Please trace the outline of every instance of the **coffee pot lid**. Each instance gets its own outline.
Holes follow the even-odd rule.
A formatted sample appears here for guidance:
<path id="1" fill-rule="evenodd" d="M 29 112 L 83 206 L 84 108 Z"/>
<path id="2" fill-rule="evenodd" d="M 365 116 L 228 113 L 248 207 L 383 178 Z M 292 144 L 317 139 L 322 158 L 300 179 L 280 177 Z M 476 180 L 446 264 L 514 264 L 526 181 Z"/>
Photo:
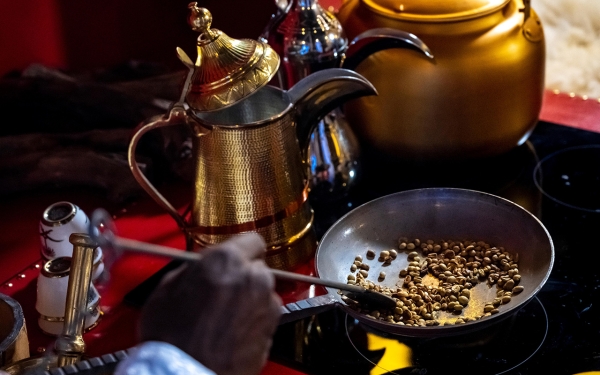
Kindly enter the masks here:
<path id="1" fill-rule="evenodd" d="M 232 39 L 220 30 L 210 28 L 212 21 L 212 15 L 207 9 L 198 7 L 197 3 L 190 3 L 187 7 L 191 10 L 187 21 L 194 31 L 200 32 L 197 42 L 198 57 L 196 62 L 193 66 L 189 66 L 190 61 L 184 61 L 193 71 L 191 84 L 186 95 L 186 101 L 191 108 L 200 111 L 213 111 L 227 107 L 251 95 L 270 81 L 276 73 L 280 62 L 279 56 L 268 44 L 249 39 Z"/>
<path id="2" fill-rule="evenodd" d="M 461 1 L 433 0 L 424 1 L 420 0 L 362 0 L 366 5 L 374 11 L 389 17 L 410 21 L 433 22 L 444 22 L 465 20 L 475 18 L 489 14 L 505 6 L 511 0 L 465 0 Z"/>

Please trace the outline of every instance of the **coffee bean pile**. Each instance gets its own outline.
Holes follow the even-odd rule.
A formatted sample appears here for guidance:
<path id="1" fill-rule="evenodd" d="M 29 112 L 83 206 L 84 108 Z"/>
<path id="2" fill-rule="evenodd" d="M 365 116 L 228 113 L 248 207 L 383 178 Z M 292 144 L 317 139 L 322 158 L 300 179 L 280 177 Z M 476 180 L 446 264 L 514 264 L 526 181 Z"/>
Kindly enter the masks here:
<path id="1" fill-rule="evenodd" d="M 377 261 L 389 266 L 403 250 L 408 252 L 408 267 L 399 272 L 400 281 L 393 287 L 384 287 L 367 279 L 370 266 L 361 254 L 356 256 L 347 279 L 348 284 L 358 285 L 391 296 L 396 302 L 396 308 L 386 311 L 371 310 L 346 296 L 341 297 L 349 307 L 374 319 L 407 326 L 427 326 L 455 324 L 461 324 L 499 313 L 498 306 L 510 303 L 512 296 L 522 292 L 524 288 L 520 285 L 521 277 L 518 268 L 519 254 L 506 251 L 503 247 L 495 247 L 483 241 L 440 241 L 412 239 L 399 238 L 397 249 L 384 250 L 380 252 Z M 472 287 L 484 282 L 490 287 L 496 287 L 496 298 L 485 302 L 481 311 L 473 316 L 463 316 L 462 311 L 470 304 Z M 441 321 L 437 318 L 440 312 L 448 312 L 456 315 L 457 319 Z M 366 255 L 367 260 L 374 260 L 377 255 L 373 250 L 367 248 Z M 424 278 L 431 276 L 437 278 L 437 283 L 424 283 Z M 379 283 L 385 280 L 386 273 L 382 271 L 378 276 Z"/>

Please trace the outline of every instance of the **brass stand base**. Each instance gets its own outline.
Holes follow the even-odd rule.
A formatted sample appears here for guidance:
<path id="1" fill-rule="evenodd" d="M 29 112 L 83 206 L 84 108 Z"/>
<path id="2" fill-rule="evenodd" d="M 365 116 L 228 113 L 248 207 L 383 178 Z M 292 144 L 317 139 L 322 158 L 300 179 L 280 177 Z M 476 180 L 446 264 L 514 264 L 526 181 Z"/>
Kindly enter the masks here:
<path id="1" fill-rule="evenodd" d="M 13 363 L 7 366 L 0 368 L 0 370 L 4 371 L 11 375 L 22 375 L 28 373 L 32 373 L 37 374 L 43 371 L 49 370 L 57 367 L 57 363 L 58 357 L 55 355 L 44 355 L 46 356 L 41 356 L 26 358 L 19 361 Z"/>

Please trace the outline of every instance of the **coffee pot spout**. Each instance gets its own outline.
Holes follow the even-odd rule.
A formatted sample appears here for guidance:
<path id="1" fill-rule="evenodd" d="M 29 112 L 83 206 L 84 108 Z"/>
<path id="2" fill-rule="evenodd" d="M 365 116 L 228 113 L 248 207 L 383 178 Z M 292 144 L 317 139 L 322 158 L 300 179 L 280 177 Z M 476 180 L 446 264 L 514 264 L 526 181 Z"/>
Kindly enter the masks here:
<path id="1" fill-rule="evenodd" d="M 309 142 L 310 134 L 320 118 L 349 100 L 368 95 L 376 95 L 377 91 L 373 85 L 361 75 L 351 70 L 339 68 L 332 68 L 316 72 L 302 79 L 286 92 L 289 98 L 296 108 L 297 118 L 297 134 L 301 150 L 306 150 Z"/>

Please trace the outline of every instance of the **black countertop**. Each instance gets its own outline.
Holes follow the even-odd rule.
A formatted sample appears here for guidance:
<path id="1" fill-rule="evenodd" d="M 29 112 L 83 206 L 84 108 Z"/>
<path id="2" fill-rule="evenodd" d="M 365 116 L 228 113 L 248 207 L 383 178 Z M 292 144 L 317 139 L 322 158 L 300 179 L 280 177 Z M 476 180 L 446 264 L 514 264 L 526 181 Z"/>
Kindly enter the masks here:
<path id="1" fill-rule="evenodd" d="M 428 187 L 456 187 L 482 191 L 501 196 L 521 205 L 540 219 L 551 235 L 555 246 L 555 262 L 550 278 L 536 297 L 514 315 L 501 323 L 477 332 L 448 338 L 420 339 L 390 336 L 373 330 L 348 317 L 339 310 L 333 310 L 280 326 L 275 337 L 270 359 L 310 374 L 446 374 L 450 373 L 473 374 L 573 374 L 600 369 L 600 267 L 595 254 L 600 248 L 597 234 L 600 230 L 600 134 L 544 122 L 540 122 L 524 144 L 501 156 L 473 161 L 432 164 L 384 161 L 365 153 L 363 159 L 363 175 L 360 184 L 344 199 L 327 203 L 314 202 L 317 232 L 320 237 L 336 220 L 354 208 L 377 197 L 404 190 Z M 541 160 L 540 167 L 552 164 L 552 169 L 536 169 Z"/>

